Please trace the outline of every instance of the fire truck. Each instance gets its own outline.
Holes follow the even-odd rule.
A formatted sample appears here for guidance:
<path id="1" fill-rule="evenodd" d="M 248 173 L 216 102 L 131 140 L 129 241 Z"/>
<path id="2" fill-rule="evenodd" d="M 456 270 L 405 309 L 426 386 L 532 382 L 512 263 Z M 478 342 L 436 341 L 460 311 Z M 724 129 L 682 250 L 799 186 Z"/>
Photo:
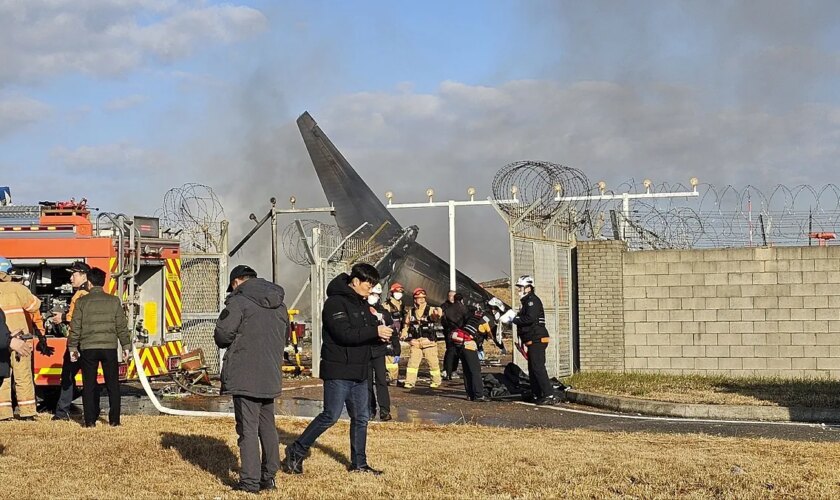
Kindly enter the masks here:
<path id="1" fill-rule="evenodd" d="M 11 205 L 0 203 L 0 256 L 8 258 L 31 290 L 42 302 L 42 314 L 47 322 L 54 312 L 66 308 L 74 291 L 69 284 L 70 273 L 67 269 L 76 260 L 104 270 L 110 275 L 105 290 L 120 297 L 123 301 L 144 371 L 148 377 L 167 374 L 169 364 L 183 354 L 181 334 L 181 289 L 179 240 L 167 231 L 161 231 L 159 219 L 103 212 L 93 215 L 84 200 L 33 205 Z M 48 336 L 48 344 L 56 350 L 50 357 L 33 350 L 33 371 L 36 387 L 60 386 L 61 367 L 67 339 L 53 329 L 53 336 Z M 136 378 L 138 368 L 131 359 L 121 365 L 121 378 Z M 81 375 L 76 375 L 76 383 L 81 386 Z"/>

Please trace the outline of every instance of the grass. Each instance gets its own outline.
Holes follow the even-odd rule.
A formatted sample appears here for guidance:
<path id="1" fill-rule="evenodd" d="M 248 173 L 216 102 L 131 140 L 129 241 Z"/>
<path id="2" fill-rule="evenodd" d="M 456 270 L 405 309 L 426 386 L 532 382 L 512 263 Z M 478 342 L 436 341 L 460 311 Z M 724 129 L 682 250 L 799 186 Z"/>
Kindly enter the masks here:
<path id="1" fill-rule="evenodd" d="M 688 375 L 675 375 L 639 373 L 585 372 L 566 378 L 566 383 L 579 390 L 657 400 L 684 403 L 745 405 L 795 406 L 804 407 L 840 408 L 840 381 L 827 379 L 787 379 L 767 377 L 734 378 L 722 376 Z"/>
<path id="2" fill-rule="evenodd" d="M 442 426 L 391 424 L 371 426 L 367 450 L 371 464 L 387 471 L 381 478 L 347 474 L 348 425 L 342 422 L 322 436 L 306 463 L 304 476 L 278 475 L 279 491 L 261 497 L 290 498 L 625 498 L 839 498 L 840 489 L 840 443 L 789 442 L 780 440 L 723 438 L 697 435 L 603 433 L 583 430 L 501 429 L 469 425 Z M 126 416 L 120 428 L 81 429 L 77 423 L 47 421 L 3 423 L 0 435 L 0 474 L 5 498 L 254 498 L 230 492 L 239 460 L 232 420 Z M 288 443 L 303 430 L 305 423 L 277 420 L 282 443 Z"/>

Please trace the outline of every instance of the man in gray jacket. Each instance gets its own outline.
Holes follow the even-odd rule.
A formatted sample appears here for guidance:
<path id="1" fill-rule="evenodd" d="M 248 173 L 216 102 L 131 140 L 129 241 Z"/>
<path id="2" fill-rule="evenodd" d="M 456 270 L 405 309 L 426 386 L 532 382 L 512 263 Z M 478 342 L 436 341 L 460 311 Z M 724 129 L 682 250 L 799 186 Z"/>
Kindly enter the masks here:
<path id="1" fill-rule="evenodd" d="M 283 352 L 289 323 L 287 309 L 283 302 L 285 293 L 282 287 L 257 277 L 257 273 L 249 266 L 239 265 L 230 272 L 229 295 L 217 321 L 214 336 L 218 347 L 227 349 L 224 356 L 221 376 L 223 393 L 232 394 L 241 462 L 240 479 L 234 490 L 256 493 L 263 490 L 275 489 L 275 475 L 280 466 L 279 443 L 274 417 L 274 399 L 281 394 Z"/>

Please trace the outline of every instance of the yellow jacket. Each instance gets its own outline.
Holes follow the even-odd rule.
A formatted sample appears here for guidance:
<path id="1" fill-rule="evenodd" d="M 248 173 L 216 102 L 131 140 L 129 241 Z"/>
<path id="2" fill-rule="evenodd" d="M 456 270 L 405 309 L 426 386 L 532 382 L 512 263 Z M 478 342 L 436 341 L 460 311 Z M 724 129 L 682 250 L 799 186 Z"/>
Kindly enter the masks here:
<path id="1" fill-rule="evenodd" d="M 41 301 L 35 296 L 31 292 L 27 287 L 19 283 L 8 281 L 6 282 L 0 282 L 0 309 L 2 309 L 6 317 L 6 322 L 9 329 L 13 335 L 19 332 L 32 333 L 32 315 L 39 312 Z"/>

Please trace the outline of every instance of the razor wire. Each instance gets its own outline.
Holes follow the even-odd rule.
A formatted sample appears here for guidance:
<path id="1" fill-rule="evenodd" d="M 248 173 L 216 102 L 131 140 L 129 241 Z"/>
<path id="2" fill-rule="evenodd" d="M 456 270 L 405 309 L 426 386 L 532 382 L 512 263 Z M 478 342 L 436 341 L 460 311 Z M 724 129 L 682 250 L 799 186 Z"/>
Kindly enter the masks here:
<path id="1" fill-rule="evenodd" d="M 519 200 L 519 204 L 502 204 L 498 207 L 513 219 L 523 218 L 523 222 L 529 225 L 542 228 L 551 221 L 565 228 L 573 227 L 576 214 L 584 213 L 588 208 L 590 201 L 582 197 L 588 194 L 590 184 L 585 174 L 576 168 L 548 162 L 527 160 L 510 163 L 498 171 L 492 182 L 492 192 L 495 199 L 502 200 L 514 198 Z M 563 200 L 571 197 L 575 200 Z"/>
<path id="2" fill-rule="evenodd" d="M 576 222 L 575 230 L 579 237 L 593 239 L 614 239 L 618 237 L 618 226 L 625 222 L 628 246 L 632 249 L 690 248 L 718 248 L 756 246 L 787 246 L 817 244 L 815 240 L 832 241 L 840 228 L 840 187 L 834 184 L 820 186 L 802 185 L 793 186 L 777 185 L 768 190 L 763 190 L 751 185 L 741 188 L 700 183 L 697 187 L 698 197 L 689 199 L 661 198 L 633 200 L 629 214 L 622 213 L 621 199 L 594 202 Z M 644 187 L 632 179 L 609 191 L 601 191 L 594 185 L 589 194 L 656 193 L 687 191 L 692 189 L 682 184 L 661 183 Z"/>
<path id="3" fill-rule="evenodd" d="M 220 201 L 210 186 L 196 183 L 187 183 L 181 186 L 173 188 L 167 191 L 164 197 L 163 205 L 156 213 L 165 227 L 170 230 L 177 232 L 183 252 L 220 252 L 225 213 Z"/>
<path id="4" fill-rule="evenodd" d="M 298 221 L 305 235 L 310 236 L 314 228 L 319 228 L 319 253 L 324 257 L 331 254 L 330 262 L 362 262 L 375 263 L 387 250 L 390 245 L 384 245 L 358 237 L 353 237 L 341 244 L 344 240 L 338 226 L 311 219 L 299 219 L 287 225 L 281 235 L 281 245 L 286 256 L 291 262 L 301 266 L 307 266 L 312 265 L 307 250 L 307 245 L 311 245 L 312 241 L 305 241 L 298 228 Z"/>

